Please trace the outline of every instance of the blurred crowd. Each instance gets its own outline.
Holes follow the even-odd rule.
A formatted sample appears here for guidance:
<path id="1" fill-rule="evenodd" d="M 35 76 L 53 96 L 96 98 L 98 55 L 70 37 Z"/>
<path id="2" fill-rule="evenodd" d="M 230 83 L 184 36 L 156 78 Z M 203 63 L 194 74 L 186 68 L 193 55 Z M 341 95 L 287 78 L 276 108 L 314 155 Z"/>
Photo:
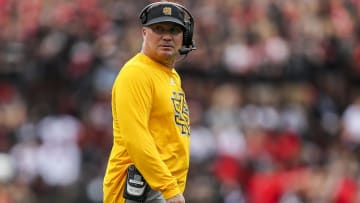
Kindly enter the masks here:
<path id="1" fill-rule="evenodd" d="M 188 203 L 360 203 L 360 87 L 360 0 L 178 0 L 190 10 L 195 20 L 195 40 L 197 49 L 179 61 L 177 69 L 182 77 L 191 116 L 191 164 L 185 196 Z M 143 7 L 152 1 L 110 0 L 0 0 L 0 203 L 102 203 L 102 180 L 112 142 L 112 121 L 110 105 L 112 83 L 123 63 L 141 49 L 140 23 L 137 16 Z"/>

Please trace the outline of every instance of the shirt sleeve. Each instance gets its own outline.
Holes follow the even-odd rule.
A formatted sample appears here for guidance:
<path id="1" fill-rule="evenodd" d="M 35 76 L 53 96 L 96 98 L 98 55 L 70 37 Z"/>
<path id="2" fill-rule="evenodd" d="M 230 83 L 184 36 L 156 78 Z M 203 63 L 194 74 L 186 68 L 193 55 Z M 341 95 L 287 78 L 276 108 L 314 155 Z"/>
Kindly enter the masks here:
<path id="1" fill-rule="evenodd" d="M 120 137 L 115 137 L 115 141 L 119 138 L 124 144 L 131 159 L 142 174 L 152 189 L 161 191 L 165 199 L 166 199 L 180 193 L 176 178 L 172 175 L 168 168 L 161 159 L 154 140 L 150 133 L 148 126 L 149 117 L 151 112 L 153 92 L 153 83 L 150 76 L 145 73 L 137 71 L 126 70 L 121 73 L 115 83 L 113 91 L 113 108 L 115 108 L 116 120 L 115 125 L 118 126 Z"/>

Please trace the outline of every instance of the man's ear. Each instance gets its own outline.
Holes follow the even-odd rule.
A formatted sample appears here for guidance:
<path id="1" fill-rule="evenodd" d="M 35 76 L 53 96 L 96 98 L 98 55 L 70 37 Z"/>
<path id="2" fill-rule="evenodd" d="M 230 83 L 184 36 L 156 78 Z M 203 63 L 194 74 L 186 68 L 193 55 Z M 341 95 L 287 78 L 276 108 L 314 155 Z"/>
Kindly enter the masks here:
<path id="1" fill-rule="evenodd" d="M 143 38 L 147 33 L 148 30 L 144 27 L 142 27 L 142 32 L 141 30 L 142 33 Z"/>

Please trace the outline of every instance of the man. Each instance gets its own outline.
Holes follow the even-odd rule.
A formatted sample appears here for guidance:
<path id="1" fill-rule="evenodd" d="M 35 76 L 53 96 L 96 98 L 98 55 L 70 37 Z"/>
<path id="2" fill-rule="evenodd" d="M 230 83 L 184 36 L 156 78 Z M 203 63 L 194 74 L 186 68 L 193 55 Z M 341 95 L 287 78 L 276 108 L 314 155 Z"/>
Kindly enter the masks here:
<path id="1" fill-rule="evenodd" d="M 183 194 L 185 187 L 189 164 L 189 141 L 190 137 L 189 113 L 184 93 L 181 87 L 180 77 L 174 68 L 176 62 L 181 55 L 195 49 L 192 41 L 193 21 L 191 14 L 181 5 L 168 2 L 156 2 L 145 7 L 141 13 L 140 18 L 143 25 L 142 30 L 143 43 L 141 52 L 137 54 L 124 65 L 114 83 L 112 95 L 113 131 L 114 140 L 104 180 L 104 203 L 133 203 L 137 202 L 154 203 L 186 203 Z"/>

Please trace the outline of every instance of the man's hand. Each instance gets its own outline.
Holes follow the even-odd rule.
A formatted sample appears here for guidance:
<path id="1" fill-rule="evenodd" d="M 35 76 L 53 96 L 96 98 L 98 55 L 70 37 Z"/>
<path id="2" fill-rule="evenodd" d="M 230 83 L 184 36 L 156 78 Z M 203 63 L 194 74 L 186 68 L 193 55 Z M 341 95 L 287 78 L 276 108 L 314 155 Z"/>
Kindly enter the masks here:
<path id="1" fill-rule="evenodd" d="M 182 194 L 178 194 L 166 200 L 166 203 L 185 203 L 185 199 L 183 195 Z"/>

